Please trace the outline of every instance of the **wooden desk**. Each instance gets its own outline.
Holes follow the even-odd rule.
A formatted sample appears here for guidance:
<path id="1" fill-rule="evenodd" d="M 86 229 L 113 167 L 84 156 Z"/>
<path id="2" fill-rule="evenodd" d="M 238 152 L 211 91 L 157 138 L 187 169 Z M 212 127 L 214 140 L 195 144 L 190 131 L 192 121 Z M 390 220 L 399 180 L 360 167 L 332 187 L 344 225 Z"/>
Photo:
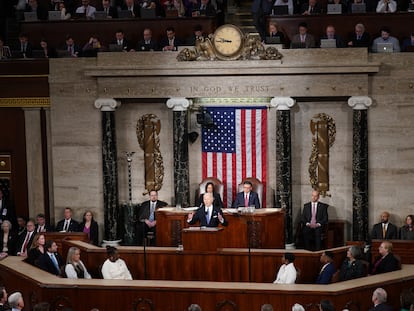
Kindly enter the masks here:
<path id="1" fill-rule="evenodd" d="M 209 252 L 215 252 L 222 247 L 223 241 L 223 228 L 209 228 L 191 227 L 182 230 L 182 238 L 183 246 L 186 251 Z"/>
<path id="2" fill-rule="evenodd" d="M 285 214 L 283 210 L 272 208 L 257 209 L 252 215 L 245 215 L 236 213 L 232 213 L 233 209 L 223 209 L 223 212 L 229 224 L 224 229 L 222 246 L 227 248 L 238 247 L 246 248 L 250 246 L 252 248 L 284 248 L 284 218 Z M 182 243 L 182 236 L 181 231 L 189 226 L 186 221 L 188 212 L 181 210 L 177 210 L 174 208 L 161 208 L 156 211 L 157 227 L 156 238 L 157 246 L 176 246 Z"/>
<path id="3" fill-rule="evenodd" d="M 305 284 L 281 285 L 268 283 L 208 282 L 182 281 L 184 282 L 156 280 L 147 281 L 139 280 L 128 281 L 124 280 L 76 280 L 59 278 L 26 263 L 19 257 L 8 257 L 0 262 L 0 282 L 7 285 L 7 291 L 12 292 L 19 290 L 23 295 L 27 310 L 31 310 L 34 304 L 44 300 L 50 302 L 53 310 L 60 310 L 64 307 L 69 307 L 74 310 L 89 310 L 96 308 L 103 310 L 186 310 L 191 303 L 198 303 L 205 310 L 218 310 L 217 305 L 226 301 L 232 301 L 240 311 L 260 310 L 261 304 L 270 303 L 277 310 L 290 310 L 294 303 L 299 303 L 305 305 L 318 303 L 323 299 L 328 299 L 333 302 L 337 310 L 342 310 L 348 302 L 352 302 L 358 306 L 360 310 L 367 310 L 372 307 L 371 297 L 374 290 L 379 287 L 383 287 L 388 293 L 388 302 L 394 306 L 399 306 L 399 297 L 402 290 L 414 286 L 414 265 L 403 265 L 402 270 L 328 285 L 316 285 L 310 286 Z M 146 307 L 142 309 L 136 306 L 140 301 L 146 303 Z M 60 303 L 63 307 L 55 308 Z"/>
<path id="4" fill-rule="evenodd" d="M 87 242 L 89 241 L 86 233 L 82 232 L 44 232 L 45 238 L 47 240 L 51 240 L 55 241 L 58 247 L 58 252 L 65 260 L 68 248 L 67 246 L 64 246 L 63 241 L 66 240 L 74 240 Z"/>

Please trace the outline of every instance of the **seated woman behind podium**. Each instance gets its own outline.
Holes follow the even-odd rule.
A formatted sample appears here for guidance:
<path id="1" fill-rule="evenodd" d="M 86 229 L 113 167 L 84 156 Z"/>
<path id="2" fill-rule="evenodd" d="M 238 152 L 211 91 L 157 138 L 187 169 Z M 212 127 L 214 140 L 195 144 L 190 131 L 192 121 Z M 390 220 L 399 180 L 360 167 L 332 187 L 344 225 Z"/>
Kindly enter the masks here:
<path id="1" fill-rule="evenodd" d="M 91 279 L 91 275 L 90 275 L 82 261 L 80 259 L 80 249 L 76 247 L 70 247 L 68 251 L 66 264 L 65 269 L 65 271 L 67 278 L 72 279 Z"/>
<path id="2" fill-rule="evenodd" d="M 108 259 L 104 263 L 101 270 L 104 279 L 115 279 L 132 280 L 131 274 L 126 265 L 125 261 L 120 258 L 118 251 L 115 247 L 107 246 L 107 253 Z"/>
<path id="3" fill-rule="evenodd" d="M 222 207 L 223 209 L 223 203 L 219 193 L 215 192 L 214 185 L 212 182 L 208 182 L 205 187 L 205 192 L 199 196 L 198 201 L 197 199 L 196 205 L 197 207 L 201 207 L 203 204 L 203 200 L 204 194 L 207 193 L 211 193 L 213 196 L 213 205 L 221 209 Z"/>

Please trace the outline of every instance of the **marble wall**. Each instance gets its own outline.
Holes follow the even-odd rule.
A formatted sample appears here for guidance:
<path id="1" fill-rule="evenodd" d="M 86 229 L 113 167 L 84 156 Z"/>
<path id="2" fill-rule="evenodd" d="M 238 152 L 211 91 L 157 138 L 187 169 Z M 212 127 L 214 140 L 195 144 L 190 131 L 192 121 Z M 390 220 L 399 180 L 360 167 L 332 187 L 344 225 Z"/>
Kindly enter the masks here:
<path id="1" fill-rule="evenodd" d="M 321 199 L 332 206 L 329 211 L 330 218 L 352 220 L 352 110 L 343 94 L 371 96 L 374 104 L 368 109 L 369 143 L 369 219 L 370 226 L 378 220 L 380 212 L 388 209 L 392 214 L 391 220 L 400 226 L 406 214 L 413 213 L 414 203 L 412 188 L 414 181 L 414 142 L 411 138 L 414 134 L 414 74 L 412 70 L 414 63 L 414 55 L 408 54 L 370 55 L 367 62 L 360 60 L 365 67 L 361 71 L 375 71 L 374 67 L 379 68 L 379 72 L 363 76 L 359 75 L 353 80 L 351 75 L 332 74 L 331 81 L 325 77 L 321 80 L 310 70 L 305 55 L 300 61 L 288 54 L 282 66 L 284 74 L 289 71 L 289 60 L 292 59 L 292 72 L 297 72 L 297 66 L 304 65 L 308 73 L 279 79 L 277 83 L 284 87 L 269 89 L 273 96 L 295 96 L 294 89 L 289 82 L 299 83 L 300 98 L 291 110 L 292 139 L 293 203 L 293 219 L 296 219 L 303 204 L 309 200 L 311 189 L 309 181 L 308 165 L 311 147 L 310 119 L 317 113 L 326 113 L 334 119 L 336 124 L 336 140 L 330 151 L 330 196 Z M 102 59 L 51 60 L 50 69 L 52 162 L 55 221 L 61 218 L 64 207 L 69 206 L 75 208 L 75 218 L 80 220 L 83 212 L 87 209 L 94 211 L 99 224 L 103 224 L 102 166 L 101 145 L 101 112 L 93 106 L 98 97 L 127 97 L 126 92 L 133 93 L 129 88 L 121 91 L 126 78 L 99 78 L 100 66 L 104 66 Z M 115 111 L 118 154 L 119 194 L 121 203 L 128 199 L 127 174 L 127 163 L 124 153 L 134 151 L 132 166 L 133 202 L 138 203 L 148 198 L 143 195 L 144 187 L 143 152 L 139 147 L 136 136 L 136 124 L 141 115 L 154 112 L 161 120 L 160 140 L 165 172 L 163 186 L 159 193 L 160 199 L 174 204 L 173 149 L 173 111 L 166 106 L 165 91 L 161 91 L 160 99 L 154 93 L 147 99 L 120 98 L 122 105 Z M 274 189 L 276 181 L 276 110 L 272 107 L 269 111 L 268 134 L 268 186 Z M 197 141 L 189 146 L 191 201 L 201 177 L 200 136 Z M 140 76 L 144 72 L 137 69 L 135 78 L 128 77 L 128 85 L 140 85 L 141 81 L 148 81 L 152 79 Z M 195 120 L 196 111 L 189 109 L 189 131 L 201 131 Z M 304 96 L 308 93 L 334 96 L 336 91 L 339 98 L 321 101 Z M 188 76 L 184 82 L 199 74 L 196 69 L 190 70 L 191 64 L 184 64 Z M 311 60 L 319 62 L 322 71 L 324 58 L 317 56 L 317 51 L 312 51 Z M 170 69 L 159 69 L 166 78 L 177 65 L 171 60 Z M 112 80 L 114 90 L 118 85 L 116 96 L 112 96 L 111 90 L 106 88 Z M 121 75 L 122 65 L 111 72 Z M 262 83 L 268 78 L 264 75 L 256 79 Z M 257 62 L 251 62 L 251 68 L 254 73 Z M 256 76 L 249 76 L 250 82 L 255 84 Z M 356 71 L 357 65 L 353 63 L 349 70 Z M 244 61 L 244 72 L 250 70 Z M 228 78 L 228 84 L 233 86 L 234 82 Z M 151 82 L 144 87 L 151 89 Z M 119 63 L 127 63 L 124 57 Z M 139 62 L 134 54 L 132 60 Z M 317 90 L 309 90 L 314 85 Z"/>

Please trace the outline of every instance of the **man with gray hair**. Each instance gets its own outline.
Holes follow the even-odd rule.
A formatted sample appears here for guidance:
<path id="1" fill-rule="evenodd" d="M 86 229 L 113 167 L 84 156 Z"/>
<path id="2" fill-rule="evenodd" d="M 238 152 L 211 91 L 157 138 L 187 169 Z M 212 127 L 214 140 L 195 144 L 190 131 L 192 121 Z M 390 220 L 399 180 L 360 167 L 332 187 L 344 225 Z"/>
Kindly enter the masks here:
<path id="1" fill-rule="evenodd" d="M 271 304 L 263 304 L 261 307 L 261 311 L 273 311 L 273 308 Z"/>
<path id="2" fill-rule="evenodd" d="M 188 307 L 188 311 L 202 311 L 201 307 L 197 304 L 192 304 Z"/>
<path id="3" fill-rule="evenodd" d="M 375 306 L 368 311 L 392 311 L 393 309 L 392 307 L 386 304 L 387 300 L 387 292 L 382 288 L 377 288 L 373 293 L 372 297 L 372 301 L 374 305 Z"/>
<path id="4" fill-rule="evenodd" d="M 12 311 L 23 310 L 24 306 L 24 303 L 22 295 L 20 292 L 15 292 L 10 295 L 8 299 L 9 306 L 12 308 Z"/>

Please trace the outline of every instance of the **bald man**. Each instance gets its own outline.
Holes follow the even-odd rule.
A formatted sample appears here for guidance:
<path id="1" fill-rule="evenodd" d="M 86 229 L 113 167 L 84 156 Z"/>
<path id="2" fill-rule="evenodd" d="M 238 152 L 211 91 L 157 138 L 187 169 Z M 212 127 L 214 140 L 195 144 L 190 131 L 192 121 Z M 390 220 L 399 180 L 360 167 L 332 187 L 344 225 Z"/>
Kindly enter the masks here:
<path id="1" fill-rule="evenodd" d="M 374 225 L 372 230 L 371 239 L 382 239 L 386 240 L 391 239 L 398 239 L 398 230 L 396 226 L 389 222 L 389 220 L 390 214 L 386 211 L 384 211 L 381 215 L 381 222 Z"/>

